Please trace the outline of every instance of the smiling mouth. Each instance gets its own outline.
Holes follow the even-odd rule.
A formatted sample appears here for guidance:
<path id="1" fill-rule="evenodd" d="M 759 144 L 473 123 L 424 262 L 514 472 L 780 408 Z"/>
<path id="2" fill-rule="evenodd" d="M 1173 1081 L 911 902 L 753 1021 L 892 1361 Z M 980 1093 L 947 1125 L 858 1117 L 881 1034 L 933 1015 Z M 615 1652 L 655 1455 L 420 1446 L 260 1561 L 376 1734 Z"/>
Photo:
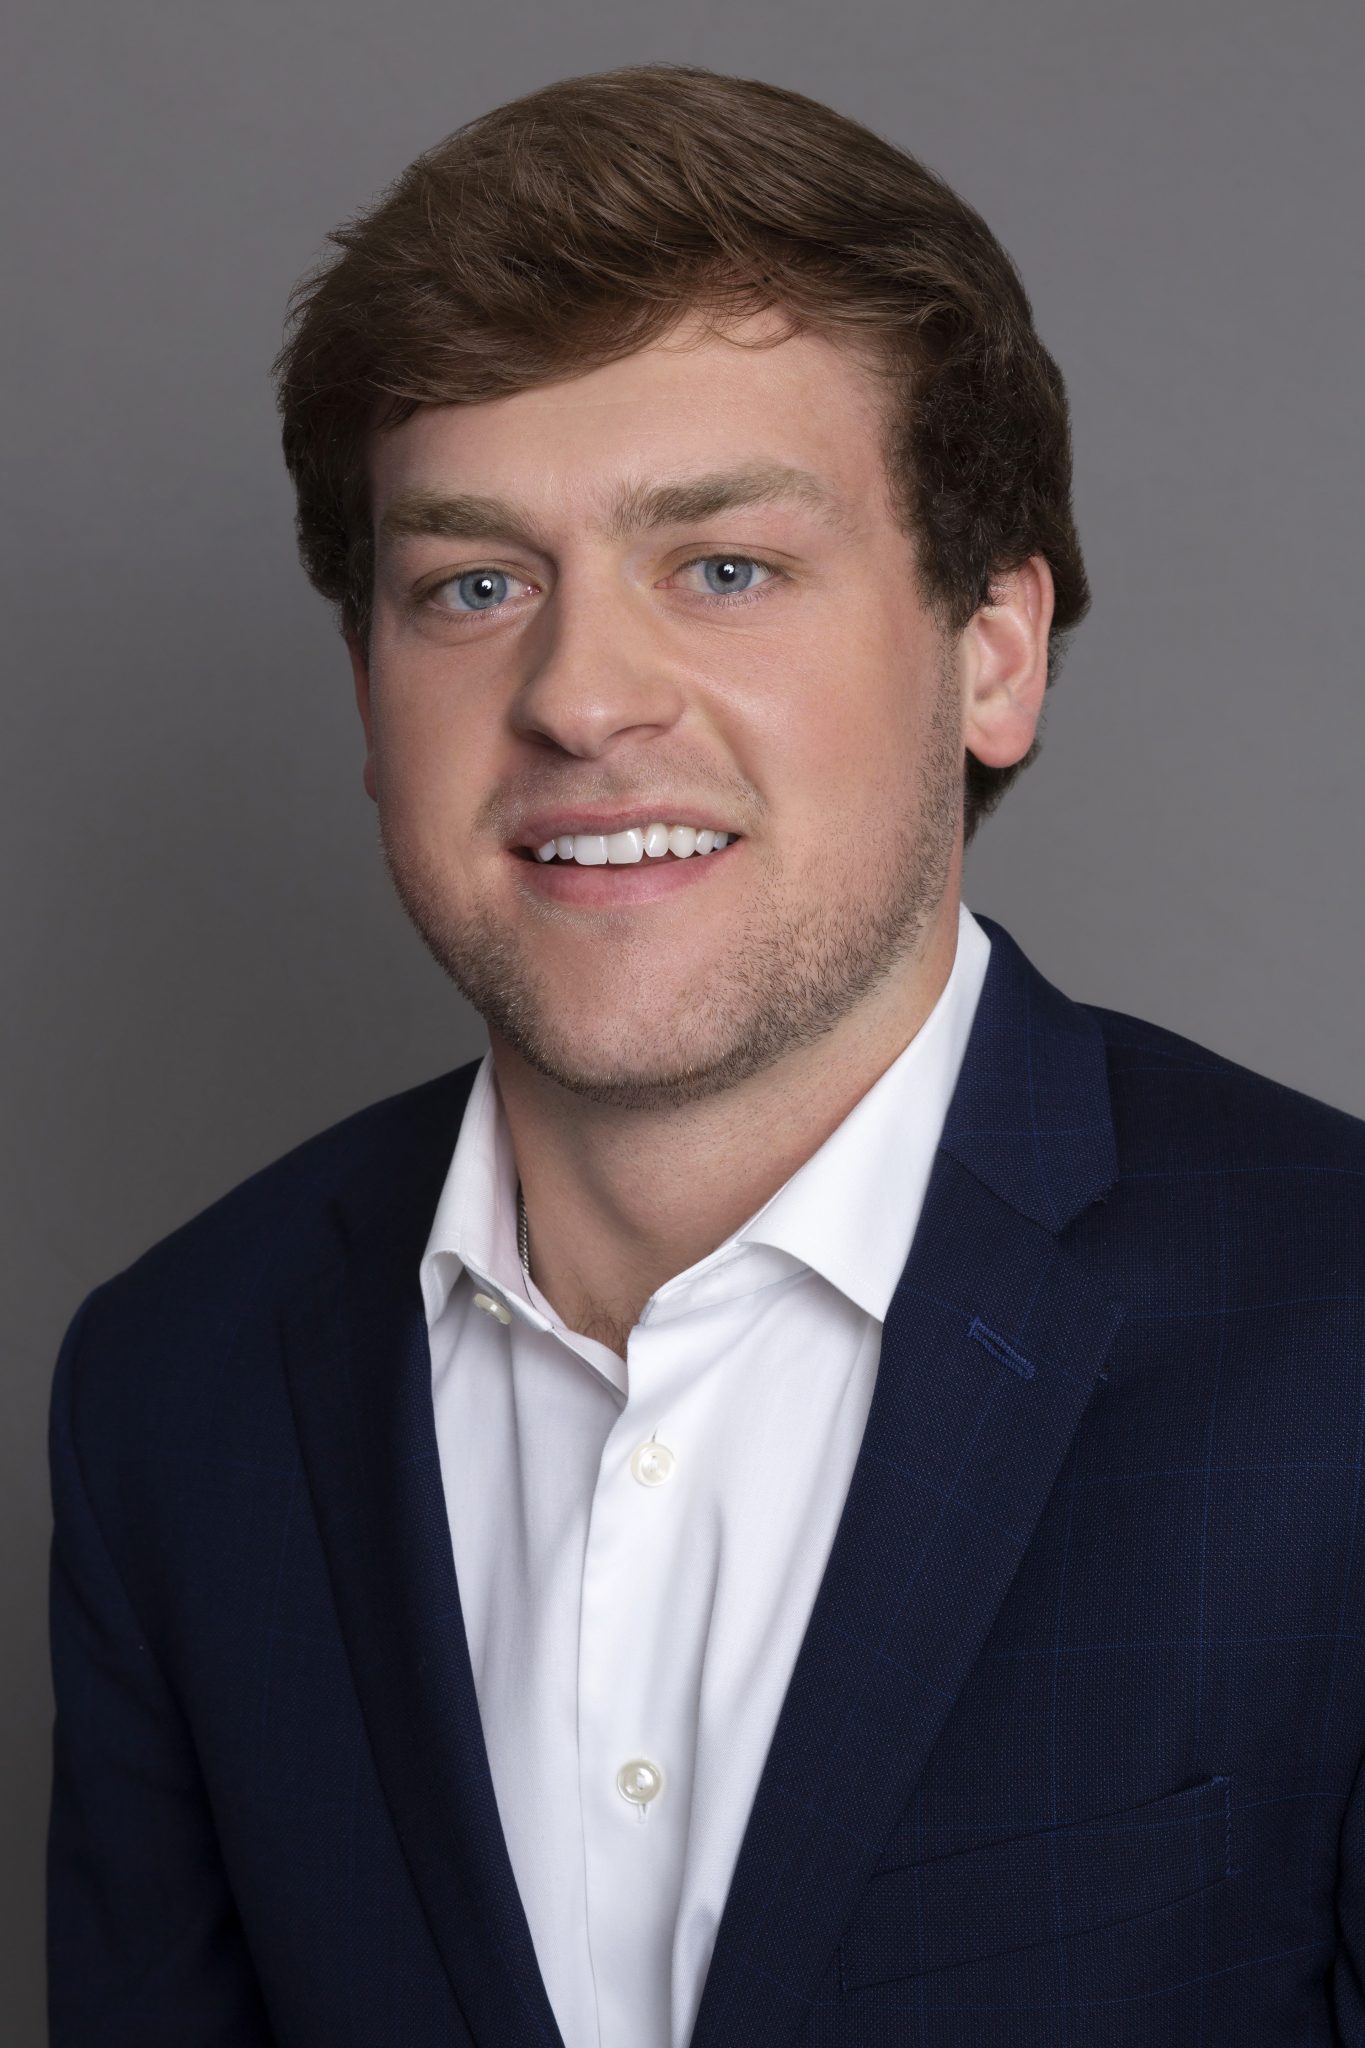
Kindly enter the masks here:
<path id="1" fill-rule="evenodd" d="M 628 911 L 692 895 L 698 887 L 705 888 L 708 876 L 732 873 L 731 864 L 742 858 L 744 835 L 726 836 L 728 843 L 709 852 L 674 853 L 671 849 L 656 856 L 610 862 L 597 858 L 581 863 L 574 859 L 538 859 L 535 849 L 512 849 L 526 871 L 519 887 L 529 897 L 587 912 Z"/>
<path id="2" fill-rule="evenodd" d="M 651 826 L 648 830 L 630 829 L 614 834 L 568 834 L 548 841 L 540 849 L 520 845 L 511 850 L 522 860 L 551 869 L 650 868 L 686 860 L 708 858 L 741 840 L 742 834 L 687 827 Z"/>

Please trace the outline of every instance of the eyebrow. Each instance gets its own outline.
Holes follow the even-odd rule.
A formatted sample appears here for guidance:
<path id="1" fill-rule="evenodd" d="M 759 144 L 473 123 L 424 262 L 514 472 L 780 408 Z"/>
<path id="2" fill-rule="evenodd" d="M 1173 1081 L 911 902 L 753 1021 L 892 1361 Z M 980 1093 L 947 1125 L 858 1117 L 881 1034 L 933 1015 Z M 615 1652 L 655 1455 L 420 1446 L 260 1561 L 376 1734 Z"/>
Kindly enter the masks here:
<path id="1" fill-rule="evenodd" d="M 835 529 L 850 531 L 849 517 L 831 488 L 811 471 L 776 463 L 761 463 L 656 485 L 626 484 L 593 530 L 612 541 L 671 525 L 689 524 L 746 506 L 783 501 L 801 503 Z M 417 489 L 400 494 L 388 505 L 379 525 L 379 545 L 417 536 L 457 540 L 506 539 L 543 553 L 543 542 L 526 516 L 511 502 L 497 497 L 462 493 L 446 494 Z"/>

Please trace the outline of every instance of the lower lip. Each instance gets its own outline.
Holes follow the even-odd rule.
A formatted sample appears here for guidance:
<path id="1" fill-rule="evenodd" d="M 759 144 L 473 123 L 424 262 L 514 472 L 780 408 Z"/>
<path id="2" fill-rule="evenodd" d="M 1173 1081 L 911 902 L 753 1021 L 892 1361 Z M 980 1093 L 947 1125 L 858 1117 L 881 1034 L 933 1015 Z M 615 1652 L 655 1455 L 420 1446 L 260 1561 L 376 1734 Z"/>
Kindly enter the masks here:
<path id="1" fill-rule="evenodd" d="M 542 861 L 511 855 L 524 874 L 524 885 L 537 895 L 561 903 L 589 909 L 631 907 L 668 898 L 700 885 L 713 872 L 729 866 L 745 842 L 740 838 L 711 853 L 652 860 L 645 856 L 639 863 L 584 866 L 568 861 Z"/>

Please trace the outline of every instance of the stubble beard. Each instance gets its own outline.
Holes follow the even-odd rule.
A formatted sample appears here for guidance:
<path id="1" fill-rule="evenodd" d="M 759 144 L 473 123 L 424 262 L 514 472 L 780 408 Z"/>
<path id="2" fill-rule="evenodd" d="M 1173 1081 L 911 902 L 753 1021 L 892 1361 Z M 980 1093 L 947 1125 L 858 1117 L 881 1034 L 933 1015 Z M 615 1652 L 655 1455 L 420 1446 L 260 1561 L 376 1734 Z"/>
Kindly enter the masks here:
<path id="1" fill-rule="evenodd" d="M 486 1023 L 534 1069 L 581 1099 L 624 1110 L 667 1110 L 722 1093 L 824 1037 L 892 972 L 918 954 L 947 884 L 962 814 L 963 756 L 959 706 L 952 671 L 944 660 L 928 738 L 902 825 L 878 842 L 885 855 L 847 893 L 793 910 L 771 874 L 753 877 L 749 911 L 722 976 L 710 987 L 688 987 L 671 1015 L 654 1006 L 649 1041 L 625 1027 L 618 1045 L 587 1050 L 559 1025 L 553 994 L 522 936 L 484 906 L 461 914 L 444 899 L 438 877 L 390 841 L 381 810 L 381 844 L 398 897 L 430 953 Z"/>

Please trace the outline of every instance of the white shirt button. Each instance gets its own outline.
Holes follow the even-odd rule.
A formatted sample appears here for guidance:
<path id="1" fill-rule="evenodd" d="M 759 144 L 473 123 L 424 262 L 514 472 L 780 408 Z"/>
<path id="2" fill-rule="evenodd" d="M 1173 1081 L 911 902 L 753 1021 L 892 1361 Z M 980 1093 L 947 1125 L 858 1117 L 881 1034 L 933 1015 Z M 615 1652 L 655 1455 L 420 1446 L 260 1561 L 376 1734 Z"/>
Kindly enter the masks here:
<path id="1" fill-rule="evenodd" d="M 625 1799 L 640 1809 L 640 1817 L 644 1818 L 644 1808 L 657 1797 L 662 1788 L 663 1775 L 659 1766 L 646 1758 L 635 1758 L 624 1764 L 616 1774 L 617 1787 Z"/>
<path id="2" fill-rule="evenodd" d="M 502 1324 L 510 1324 L 512 1314 L 504 1304 L 485 1293 L 479 1292 L 473 1296 L 474 1305 L 497 1319 Z"/>
<path id="3" fill-rule="evenodd" d="M 663 1484 L 671 1475 L 675 1462 L 674 1454 L 665 1446 L 652 1439 L 636 1447 L 631 1457 L 630 1464 L 633 1476 L 642 1486 L 653 1487 Z"/>

